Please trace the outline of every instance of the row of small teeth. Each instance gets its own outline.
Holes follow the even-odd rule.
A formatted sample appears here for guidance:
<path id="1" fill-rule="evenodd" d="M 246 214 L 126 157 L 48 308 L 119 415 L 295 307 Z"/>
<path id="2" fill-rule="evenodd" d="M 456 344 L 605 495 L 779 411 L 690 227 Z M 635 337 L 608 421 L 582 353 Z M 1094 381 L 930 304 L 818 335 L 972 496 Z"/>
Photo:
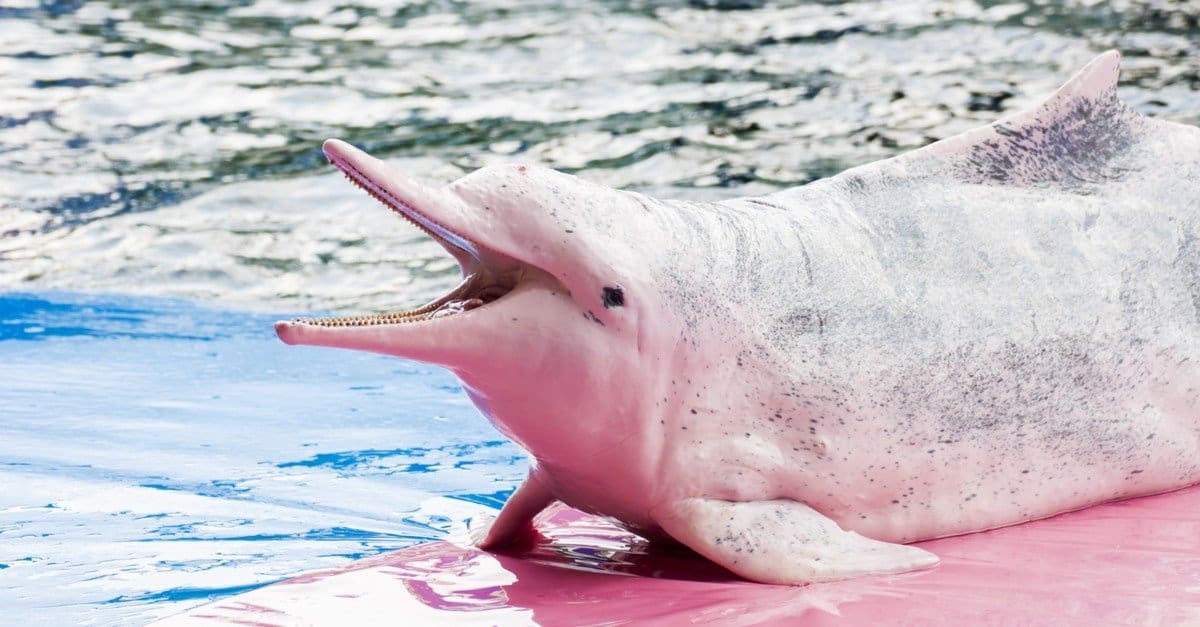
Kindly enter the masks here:
<path id="1" fill-rule="evenodd" d="M 331 327 L 366 326 L 410 322 L 426 318 L 425 315 L 392 314 L 393 315 L 362 316 L 333 318 L 298 319 L 294 322 L 318 326 Z"/>
<path id="2" fill-rule="evenodd" d="M 426 319 L 432 316 L 422 308 L 414 311 L 390 314 L 318 319 L 301 319 L 297 322 L 326 327 L 367 326 L 409 322 Z M 357 187 L 366 192 L 377 201 L 391 209 L 413 225 L 421 228 L 422 227 L 403 212 L 395 210 L 387 200 L 346 171 L 342 170 L 344 177 Z"/>
<path id="3" fill-rule="evenodd" d="M 497 286 L 489 286 L 477 297 L 461 301 L 448 301 L 433 311 L 429 311 L 424 307 L 408 312 L 378 315 L 370 315 L 350 317 L 307 319 L 297 319 L 296 322 L 325 327 L 367 326 L 411 322 L 444 317 L 472 310 L 500 297 L 506 290 Z M 406 220 L 423 231 L 428 232 L 424 227 L 408 216 L 405 212 L 396 210 L 389 201 L 346 171 L 341 170 L 345 178 L 381 203 L 390 208 Z"/>
<path id="4" fill-rule="evenodd" d="M 319 326 L 331 327 L 366 326 L 410 322 L 422 320 L 440 318 L 466 312 L 484 305 L 485 301 L 480 298 L 473 298 L 463 301 L 449 301 L 434 311 L 416 313 L 412 312 L 380 315 L 374 315 L 321 319 L 298 319 L 297 322 Z"/>

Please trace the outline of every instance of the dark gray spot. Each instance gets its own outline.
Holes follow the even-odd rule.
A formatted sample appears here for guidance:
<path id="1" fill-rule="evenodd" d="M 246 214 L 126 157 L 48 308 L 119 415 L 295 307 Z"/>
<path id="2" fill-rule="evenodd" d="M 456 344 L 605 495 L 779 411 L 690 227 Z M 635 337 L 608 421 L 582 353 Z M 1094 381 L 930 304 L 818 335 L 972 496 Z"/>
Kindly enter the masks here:
<path id="1" fill-rule="evenodd" d="M 614 287 L 606 286 L 602 290 L 602 301 L 605 308 L 621 307 L 624 306 L 624 296 L 623 289 L 618 286 Z"/>

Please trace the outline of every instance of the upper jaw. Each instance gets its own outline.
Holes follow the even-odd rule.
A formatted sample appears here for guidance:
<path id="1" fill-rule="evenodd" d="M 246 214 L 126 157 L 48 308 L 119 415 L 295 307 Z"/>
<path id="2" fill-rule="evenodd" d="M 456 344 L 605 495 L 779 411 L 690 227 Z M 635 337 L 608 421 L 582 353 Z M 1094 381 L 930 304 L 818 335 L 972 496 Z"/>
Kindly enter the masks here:
<path id="1" fill-rule="evenodd" d="M 442 188 L 428 186 L 396 170 L 384 162 L 339 139 L 327 139 L 323 145 L 323 151 L 330 163 L 343 172 L 348 179 L 441 244 L 458 261 L 465 275 L 470 275 L 480 263 L 493 268 L 516 265 L 515 259 L 480 242 L 477 236 L 470 236 L 468 232 L 479 230 L 473 211 L 459 196 Z"/>
<path id="2" fill-rule="evenodd" d="M 454 194 L 424 185 L 394 170 L 383 162 L 343 141 L 331 139 L 324 143 L 323 150 L 332 164 L 344 173 L 349 180 L 437 241 L 459 263 L 464 279 L 449 293 L 413 310 L 350 317 L 302 318 L 276 325 L 276 329 L 287 342 L 283 332 L 300 325 L 323 328 L 369 326 L 421 322 L 471 310 L 498 298 L 513 289 L 522 276 L 525 265 L 466 236 L 462 225 L 472 224 L 464 202 Z"/>
<path id="3" fill-rule="evenodd" d="M 327 159 L 353 183 L 438 241 L 462 266 L 465 274 L 469 273 L 468 265 L 478 258 L 479 247 L 472 241 L 444 224 L 444 219 L 439 221 L 416 207 L 440 207 L 444 211 L 454 205 L 445 198 L 437 198 L 440 194 L 392 169 L 380 160 L 345 142 L 337 139 L 329 139 L 324 142 L 322 149 Z"/>

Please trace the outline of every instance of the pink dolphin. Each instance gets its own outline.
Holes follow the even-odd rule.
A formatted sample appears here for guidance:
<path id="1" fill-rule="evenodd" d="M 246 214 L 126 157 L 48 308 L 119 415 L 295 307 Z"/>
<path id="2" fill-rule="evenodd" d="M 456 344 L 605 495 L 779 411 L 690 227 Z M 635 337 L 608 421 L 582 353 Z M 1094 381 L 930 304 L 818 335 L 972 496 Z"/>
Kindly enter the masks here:
<path id="1" fill-rule="evenodd" d="M 325 154 L 349 179 L 441 243 L 462 267 L 464 281 L 448 295 L 410 312 L 279 322 L 275 328 L 283 342 L 371 351 L 439 364 L 455 372 L 480 410 L 533 457 L 530 473 L 479 542 L 491 548 L 523 537 L 535 515 L 556 500 L 615 520 L 647 538 L 671 537 L 741 576 L 762 582 L 801 583 L 929 567 L 938 558 L 906 543 L 1005 526 L 1117 499 L 1168 491 L 1200 480 L 1200 129 L 1143 118 L 1116 96 L 1119 56 L 1111 51 L 1095 59 L 1039 107 L 913 152 L 772 195 L 713 203 L 662 201 L 531 166 L 486 168 L 441 188 L 418 183 L 342 141 L 326 141 Z"/>

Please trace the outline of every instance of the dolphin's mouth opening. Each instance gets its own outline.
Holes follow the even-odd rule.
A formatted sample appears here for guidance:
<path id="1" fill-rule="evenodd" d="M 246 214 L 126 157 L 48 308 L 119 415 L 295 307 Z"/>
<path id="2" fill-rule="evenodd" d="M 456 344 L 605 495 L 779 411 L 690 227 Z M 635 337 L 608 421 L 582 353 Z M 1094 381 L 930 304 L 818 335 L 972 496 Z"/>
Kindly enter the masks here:
<path id="1" fill-rule="evenodd" d="M 503 281 L 477 273 L 466 276 L 460 284 L 449 293 L 419 307 L 413 309 L 360 315 L 305 318 L 293 319 L 294 323 L 325 327 L 341 327 L 364 326 L 409 323 L 436 319 L 467 312 L 499 299 L 515 287 L 517 280 Z"/>
<path id="2" fill-rule="evenodd" d="M 334 317 L 296 318 L 294 323 L 325 327 L 351 327 L 419 322 L 463 314 L 497 300 L 513 290 L 521 278 L 523 265 L 490 250 L 485 253 L 479 244 L 447 228 L 393 194 L 338 153 L 327 148 L 326 154 L 332 164 L 344 173 L 346 178 L 439 243 L 459 262 L 464 279 L 448 293 L 414 309 L 361 315 Z"/>

